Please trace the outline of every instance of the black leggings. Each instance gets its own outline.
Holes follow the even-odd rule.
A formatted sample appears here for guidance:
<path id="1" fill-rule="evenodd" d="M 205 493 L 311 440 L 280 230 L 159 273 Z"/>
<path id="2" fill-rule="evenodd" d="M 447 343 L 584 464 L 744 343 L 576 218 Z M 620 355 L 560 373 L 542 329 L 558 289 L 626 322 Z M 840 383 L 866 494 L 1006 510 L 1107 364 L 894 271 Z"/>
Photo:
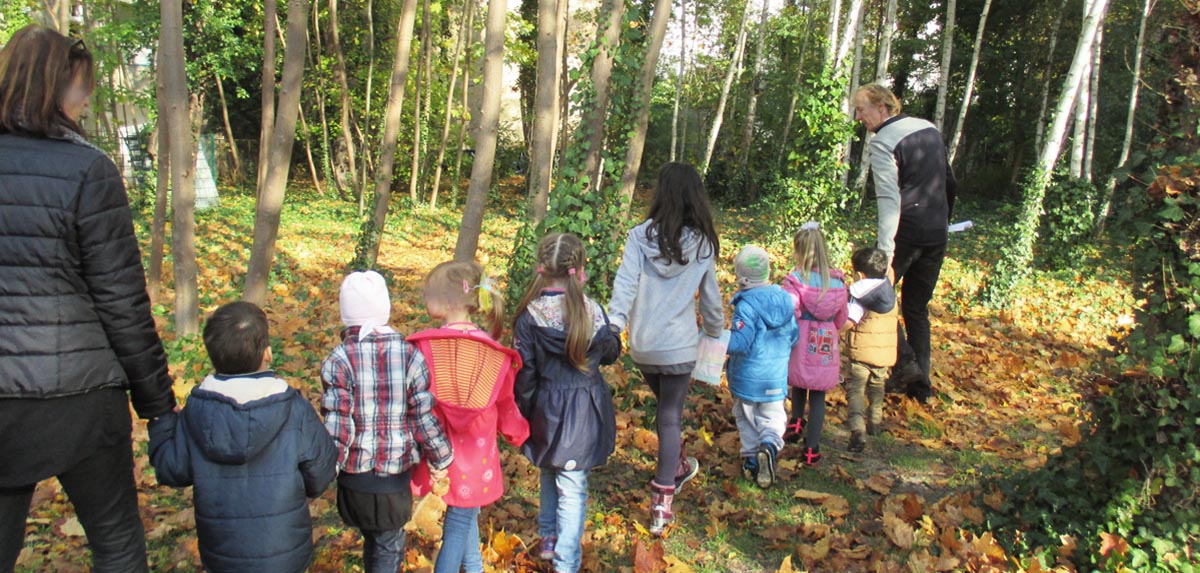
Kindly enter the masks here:
<path id="1" fill-rule="evenodd" d="M 682 414 L 691 377 L 690 373 L 686 374 L 670 375 L 645 373 L 644 377 L 657 399 L 656 426 L 659 442 L 655 481 L 661 485 L 673 485 L 676 474 L 683 456 L 682 437 Z"/>
<path id="2" fill-rule="evenodd" d="M 143 527 L 138 510 L 137 489 L 134 481 L 131 443 L 127 440 L 99 450 L 73 467 L 57 476 L 85 531 L 93 559 L 93 571 L 97 573 L 115 572 L 119 573 L 144 572 L 148 570 Z M 15 488 L 0 488 L 0 572 L 11 572 L 23 545 L 26 522 L 36 484 Z"/>
<path id="3" fill-rule="evenodd" d="M 809 413 L 805 427 L 805 448 L 818 449 L 825 418 L 826 392 L 822 391 L 809 390 L 791 387 L 792 418 L 805 418 L 806 403 L 809 405 Z"/>

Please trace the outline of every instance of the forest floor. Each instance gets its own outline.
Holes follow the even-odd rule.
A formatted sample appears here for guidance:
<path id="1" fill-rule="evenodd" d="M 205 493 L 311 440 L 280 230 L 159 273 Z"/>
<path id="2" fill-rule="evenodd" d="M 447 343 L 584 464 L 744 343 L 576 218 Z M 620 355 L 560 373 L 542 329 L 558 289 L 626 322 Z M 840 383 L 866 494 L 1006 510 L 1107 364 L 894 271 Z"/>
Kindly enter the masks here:
<path id="1" fill-rule="evenodd" d="M 606 370 L 618 412 L 618 446 L 608 464 L 591 472 L 584 571 L 668 572 L 853 571 L 1039 571 L 1054 567 L 1008 554 L 985 529 L 984 505 L 998 506 L 1003 494 L 985 485 L 989 477 L 1036 469 L 1062 448 L 1077 443 L 1086 429 L 1085 395 L 1092 390 L 1096 374 L 1110 368 L 1112 345 L 1132 323 L 1133 304 L 1124 255 L 1097 251 L 1075 271 L 1037 271 L 1017 288 L 1011 309 L 995 312 L 974 305 L 973 296 L 1010 235 L 1012 208 L 963 200 L 960 217 L 975 219 L 975 229 L 953 237 L 931 309 L 935 398 L 926 406 L 889 394 L 883 435 L 870 439 L 865 454 L 847 453 L 845 391 L 832 390 L 820 464 L 805 468 L 788 448 L 781 453 L 779 483 L 766 491 L 740 477 L 737 440 L 728 388 L 693 383 L 685 414 L 685 443 L 701 464 L 701 474 L 676 497 L 677 522 L 660 542 L 646 534 L 650 481 L 656 449 L 653 395 L 627 359 Z M 283 214 L 269 306 L 276 371 L 318 404 L 320 392 L 319 363 L 335 345 L 339 330 L 338 287 L 357 240 L 355 205 L 300 192 L 289 198 Z M 458 210 L 393 209 L 378 265 L 391 276 L 394 326 L 406 333 L 432 326 L 420 301 L 421 281 L 435 263 L 451 258 L 460 220 Z M 547 563 L 536 560 L 537 471 L 514 448 L 502 446 L 508 483 L 507 496 L 481 513 L 487 571 L 550 571 Z M 239 296 L 252 236 L 254 197 L 227 192 L 220 207 L 196 214 L 202 315 Z M 200 571 L 190 491 L 158 486 L 147 462 L 145 423 L 135 425 L 136 476 L 153 571 Z M 83 571 L 89 562 L 83 532 L 56 480 L 39 484 L 18 571 Z M 311 503 L 316 549 L 312 571 L 362 571 L 359 533 L 341 524 L 332 488 Z M 154 308 L 168 351 L 178 396 L 185 397 L 210 369 L 199 339 L 176 339 L 169 321 L 170 270 L 163 276 L 167 289 Z M 479 258 L 498 274 L 505 268 L 519 221 L 512 184 L 485 221 Z M 771 215 L 749 209 L 721 208 L 718 225 L 723 234 L 720 281 L 728 296 L 732 290 L 732 256 Z M 410 536 L 406 571 L 429 571 L 438 542 L 427 526 Z M 866 211 L 847 223 L 853 239 L 865 244 L 873 238 L 873 211 Z M 771 244 L 778 277 L 787 265 L 787 246 Z M 148 212 L 144 207 L 137 225 L 147 246 Z"/>

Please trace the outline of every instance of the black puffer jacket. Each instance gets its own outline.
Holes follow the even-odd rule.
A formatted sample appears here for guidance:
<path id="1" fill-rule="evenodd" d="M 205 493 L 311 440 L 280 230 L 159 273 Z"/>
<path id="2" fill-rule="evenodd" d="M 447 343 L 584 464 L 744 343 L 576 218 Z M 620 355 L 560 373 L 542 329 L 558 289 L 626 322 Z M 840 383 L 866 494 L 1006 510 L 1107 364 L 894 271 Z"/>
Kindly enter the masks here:
<path id="1" fill-rule="evenodd" d="M 102 388 L 130 388 L 134 407 L 142 418 L 156 417 L 172 410 L 175 403 L 163 348 L 155 329 L 130 209 L 120 174 L 111 160 L 93 147 L 67 141 L 2 134 L 0 138 L 0 397 L 37 399 L 76 395 Z"/>
<path id="2" fill-rule="evenodd" d="M 599 366 L 611 364 L 621 355 L 621 342 L 618 334 L 612 329 L 602 308 L 592 300 L 586 299 L 592 319 L 592 338 L 587 351 L 589 366 L 584 372 L 570 364 L 566 356 L 566 332 L 563 314 L 563 293 L 545 290 L 515 321 L 514 342 L 523 362 L 515 382 L 514 391 L 518 407 L 530 426 L 530 435 L 523 446 L 523 453 L 538 467 L 570 470 L 586 470 L 604 464 L 615 447 L 616 427 L 612 393 L 599 370 Z"/>

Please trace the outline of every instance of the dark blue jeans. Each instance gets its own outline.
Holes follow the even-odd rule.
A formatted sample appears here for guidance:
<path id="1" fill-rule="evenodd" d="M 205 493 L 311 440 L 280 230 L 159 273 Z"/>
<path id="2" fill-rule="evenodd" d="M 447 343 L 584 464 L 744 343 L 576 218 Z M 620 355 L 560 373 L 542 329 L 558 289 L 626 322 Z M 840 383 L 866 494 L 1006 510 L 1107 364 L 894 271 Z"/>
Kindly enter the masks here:
<path id="1" fill-rule="evenodd" d="M 946 244 L 931 246 L 916 246 L 897 242 L 893 260 L 893 268 L 897 282 L 900 286 L 901 311 L 905 324 L 898 339 L 899 362 L 915 359 L 924 376 L 909 387 L 909 394 L 918 397 L 928 397 L 932 392 L 930 380 L 931 329 L 928 312 L 928 305 L 933 295 L 944 259 Z"/>
<path id="2" fill-rule="evenodd" d="M 362 530 L 363 542 L 363 555 L 364 565 L 367 573 L 397 573 L 404 559 L 404 553 L 406 541 L 406 532 L 402 529 L 397 530 Z"/>
<path id="3" fill-rule="evenodd" d="M 98 450 L 71 469 L 57 476 L 83 527 L 93 555 L 93 571 L 97 573 L 148 572 L 144 529 L 139 515 L 136 486 L 134 481 L 131 442 L 125 441 Z M 0 573 L 12 572 L 23 545 L 27 518 L 36 484 L 14 488 L 0 488 Z"/>

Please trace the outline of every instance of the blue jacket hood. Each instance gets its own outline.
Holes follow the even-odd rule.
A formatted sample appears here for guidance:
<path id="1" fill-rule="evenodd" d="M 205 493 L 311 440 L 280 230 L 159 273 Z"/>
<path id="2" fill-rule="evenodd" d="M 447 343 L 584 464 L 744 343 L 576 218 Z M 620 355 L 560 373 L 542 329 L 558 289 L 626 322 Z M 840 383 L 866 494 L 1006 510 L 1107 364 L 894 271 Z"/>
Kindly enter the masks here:
<path id="1" fill-rule="evenodd" d="M 189 434 L 194 438 L 199 449 L 211 460 L 225 464 L 243 464 L 257 457 L 276 437 L 287 422 L 291 408 L 289 403 L 298 392 L 292 387 L 283 392 L 242 404 L 227 396 L 198 388 L 192 392 L 183 415 Z"/>
<path id="2" fill-rule="evenodd" d="M 755 313 L 762 318 L 765 326 L 772 329 L 779 328 L 794 320 L 793 305 L 793 300 L 789 294 L 777 285 L 768 285 L 739 291 L 734 296 L 731 302 L 735 305 L 744 304 L 750 305 Z"/>

